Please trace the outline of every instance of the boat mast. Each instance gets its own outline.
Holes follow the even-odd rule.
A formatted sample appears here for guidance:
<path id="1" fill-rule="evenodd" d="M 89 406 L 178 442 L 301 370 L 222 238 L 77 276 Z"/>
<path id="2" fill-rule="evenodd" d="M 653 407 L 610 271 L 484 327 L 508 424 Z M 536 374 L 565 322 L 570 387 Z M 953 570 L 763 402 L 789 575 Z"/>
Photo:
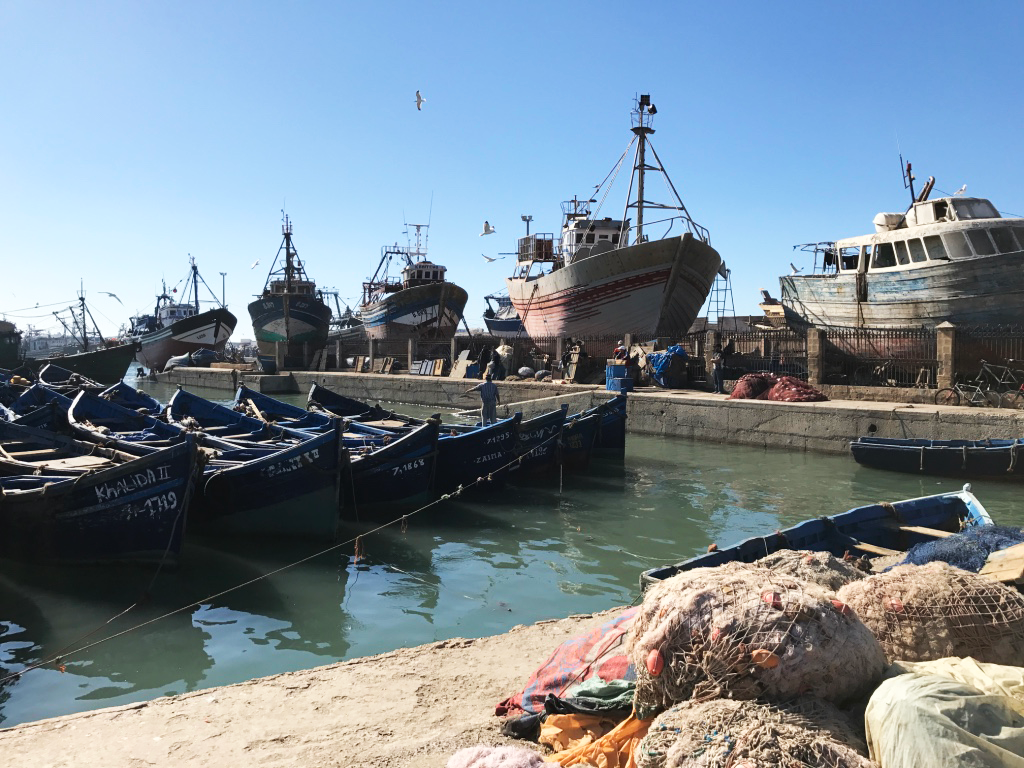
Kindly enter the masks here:
<path id="1" fill-rule="evenodd" d="M 192 285 L 194 304 L 197 315 L 199 312 L 198 285 L 198 272 L 194 257 L 189 254 L 192 276 Z"/>
<path id="2" fill-rule="evenodd" d="M 645 171 L 649 168 L 646 164 L 645 155 L 647 137 L 655 132 L 651 125 L 652 117 L 656 112 L 656 108 L 651 104 L 649 94 L 642 94 L 632 114 L 634 124 L 631 130 L 638 138 L 638 144 L 634 171 L 638 174 L 637 201 L 637 235 L 636 242 L 643 242 L 643 222 Z"/>
<path id="3" fill-rule="evenodd" d="M 292 284 L 294 266 L 293 261 L 294 249 L 291 241 L 292 231 L 292 226 L 286 213 L 282 227 L 284 239 L 286 258 L 285 272 L 286 294 L 292 294 Z"/>

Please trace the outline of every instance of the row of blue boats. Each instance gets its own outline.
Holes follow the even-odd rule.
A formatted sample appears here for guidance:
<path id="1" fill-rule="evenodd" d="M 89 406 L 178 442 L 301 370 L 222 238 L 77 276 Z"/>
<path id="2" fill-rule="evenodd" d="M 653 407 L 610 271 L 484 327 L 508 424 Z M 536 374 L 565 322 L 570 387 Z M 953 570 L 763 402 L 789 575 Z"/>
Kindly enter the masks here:
<path id="1" fill-rule="evenodd" d="M 341 521 L 400 516 L 428 501 L 460 493 L 491 493 L 508 483 L 556 472 L 585 470 L 593 459 L 621 460 L 625 451 L 625 395 L 620 395 L 580 413 L 569 414 L 566 406 L 527 420 L 519 414 L 487 426 L 442 423 L 440 415 L 421 420 L 351 399 L 314 383 L 304 409 L 240 385 L 232 406 L 212 402 L 180 388 L 165 405 L 122 382 L 98 393 L 87 386 L 74 391 L 53 381 L 37 381 L 0 407 L 0 557 L 81 562 L 123 561 L 170 562 L 181 552 L 186 529 L 235 535 L 294 536 L 333 541 Z"/>

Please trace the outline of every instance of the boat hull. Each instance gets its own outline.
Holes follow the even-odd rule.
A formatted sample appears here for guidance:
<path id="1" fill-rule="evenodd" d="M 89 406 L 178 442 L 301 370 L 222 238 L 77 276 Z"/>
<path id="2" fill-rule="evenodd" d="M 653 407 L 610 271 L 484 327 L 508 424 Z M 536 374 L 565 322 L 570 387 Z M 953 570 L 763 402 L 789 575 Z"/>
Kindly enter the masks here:
<path id="1" fill-rule="evenodd" d="M 1024 441 L 999 439 L 982 441 L 881 438 L 863 437 L 851 442 L 851 451 L 856 461 L 863 466 L 894 471 L 971 479 L 978 478 L 996 478 L 1021 482 L 1024 478 L 1024 461 L 1018 462 L 1019 454 L 1024 452 Z"/>
<path id="2" fill-rule="evenodd" d="M 490 335 L 499 338 L 519 338 L 526 334 L 525 327 L 518 315 L 512 318 L 500 318 L 502 317 L 489 318 L 485 317 L 484 322 Z"/>
<path id="3" fill-rule="evenodd" d="M 781 299 L 788 324 L 798 327 L 813 326 L 823 328 L 880 328 L 933 327 L 947 320 L 960 325 L 1015 324 L 1020 321 L 1020 308 L 1024 302 L 1024 272 L 1020 267 L 1022 252 L 1015 252 L 974 258 L 935 262 L 909 269 L 865 274 L 866 301 L 857 301 L 857 274 L 850 272 L 828 275 L 792 275 L 780 277 Z"/>
<path id="4" fill-rule="evenodd" d="M 308 365 L 314 353 L 324 348 L 327 342 L 332 311 L 324 302 L 309 296 L 273 295 L 259 298 L 248 305 L 259 352 L 264 355 L 277 356 L 278 344 L 284 344 L 284 367 L 304 367 Z"/>
<path id="5" fill-rule="evenodd" d="M 48 363 L 53 363 L 69 371 L 79 374 L 100 384 L 110 385 L 122 380 L 137 353 L 139 346 L 138 342 L 132 341 L 121 345 L 53 358 L 38 358 L 32 361 L 38 370 Z"/>
<path id="6" fill-rule="evenodd" d="M 200 349 L 209 349 L 221 354 L 237 323 L 236 317 L 225 308 L 217 308 L 176 322 L 166 327 L 139 337 L 140 348 L 136 355 L 137 361 L 152 371 L 162 371 L 170 358 L 185 355 Z"/>
<path id="7" fill-rule="evenodd" d="M 367 337 L 371 339 L 385 339 L 448 340 L 454 335 L 462 318 L 468 295 L 464 289 L 452 283 L 440 282 L 406 288 L 389 295 L 381 301 L 365 304 L 360 307 L 360 317 Z"/>
<path id="8" fill-rule="evenodd" d="M 69 562 L 103 562 L 120 561 L 149 562 L 174 561 L 182 547 L 186 516 L 198 473 L 197 452 L 193 440 L 186 440 L 181 445 L 165 449 L 118 466 L 71 478 L 31 477 L 23 479 L 27 483 L 38 484 L 38 488 L 4 493 L 0 505 L 0 555 L 20 559 Z"/>
<path id="9" fill-rule="evenodd" d="M 542 276 L 506 279 L 510 297 L 530 337 L 534 339 L 574 336 L 611 336 L 624 333 L 679 334 L 687 332 L 704 304 L 722 262 L 718 253 L 710 246 L 687 233 L 681 236 L 643 243 L 586 257 Z"/>

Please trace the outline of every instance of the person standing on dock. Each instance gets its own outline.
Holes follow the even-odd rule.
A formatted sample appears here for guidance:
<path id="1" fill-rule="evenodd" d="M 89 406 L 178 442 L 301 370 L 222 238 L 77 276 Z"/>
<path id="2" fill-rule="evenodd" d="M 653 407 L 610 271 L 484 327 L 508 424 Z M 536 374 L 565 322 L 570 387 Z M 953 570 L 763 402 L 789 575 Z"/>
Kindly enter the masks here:
<path id="1" fill-rule="evenodd" d="M 713 393 L 720 394 L 724 394 L 724 357 L 721 344 L 715 344 L 711 361 L 712 365 Z"/>
<path id="2" fill-rule="evenodd" d="M 479 391 L 482 405 L 481 410 L 481 426 L 486 426 L 497 422 L 497 417 L 496 406 L 500 401 L 500 397 L 497 386 L 492 380 L 492 374 L 488 372 L 485 376 L 485 380 L 479 384 L 469 389 L 465 394 L 468 395 L 475 391 Z"/>

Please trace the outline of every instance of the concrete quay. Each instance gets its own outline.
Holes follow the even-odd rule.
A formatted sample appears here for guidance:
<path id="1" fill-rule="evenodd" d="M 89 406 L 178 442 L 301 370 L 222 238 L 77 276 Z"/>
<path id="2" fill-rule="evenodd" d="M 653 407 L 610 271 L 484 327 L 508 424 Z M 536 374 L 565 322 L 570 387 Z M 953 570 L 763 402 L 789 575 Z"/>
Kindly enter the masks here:
<path id="1" fill-rule="evenodd" d="M 638 389 L 628 397 L 628 431 L 635 434 L 660 435 L 707 441 L 840 454 L 848 451 L 848 442 L 861 436 L 937 439 L 1015 438 L 1024 435 L 1024 412 L 1006 409 L 939 406 L 922 402 L 932 390 L 895 390 L 905 399 L 916 392 L 918 402 L 893 402 L 841 399 L 812 403 L 795 403 L 737 400 L 692 389 L 672 390 L 651 387 Z M 178 369 L 158 376 L 169 383 L 233 390 L 236 381 L 269 394 L 302 393 L 315 381 L 339 393 L 369 402 L 405 403 L 469 411 L 480 403 L 475 395 L 464 396 L 475 380 L 420 376 L 318 372 L 297 372 L 271 376 L 234 372 L 214 369 Z M 601 386 L 528 381 L 498 382 L 501 395 L 500 416 L 522 411 L 525 419 L 567 404 L 571 413 L 586 409 L 612 396 Z"/>

